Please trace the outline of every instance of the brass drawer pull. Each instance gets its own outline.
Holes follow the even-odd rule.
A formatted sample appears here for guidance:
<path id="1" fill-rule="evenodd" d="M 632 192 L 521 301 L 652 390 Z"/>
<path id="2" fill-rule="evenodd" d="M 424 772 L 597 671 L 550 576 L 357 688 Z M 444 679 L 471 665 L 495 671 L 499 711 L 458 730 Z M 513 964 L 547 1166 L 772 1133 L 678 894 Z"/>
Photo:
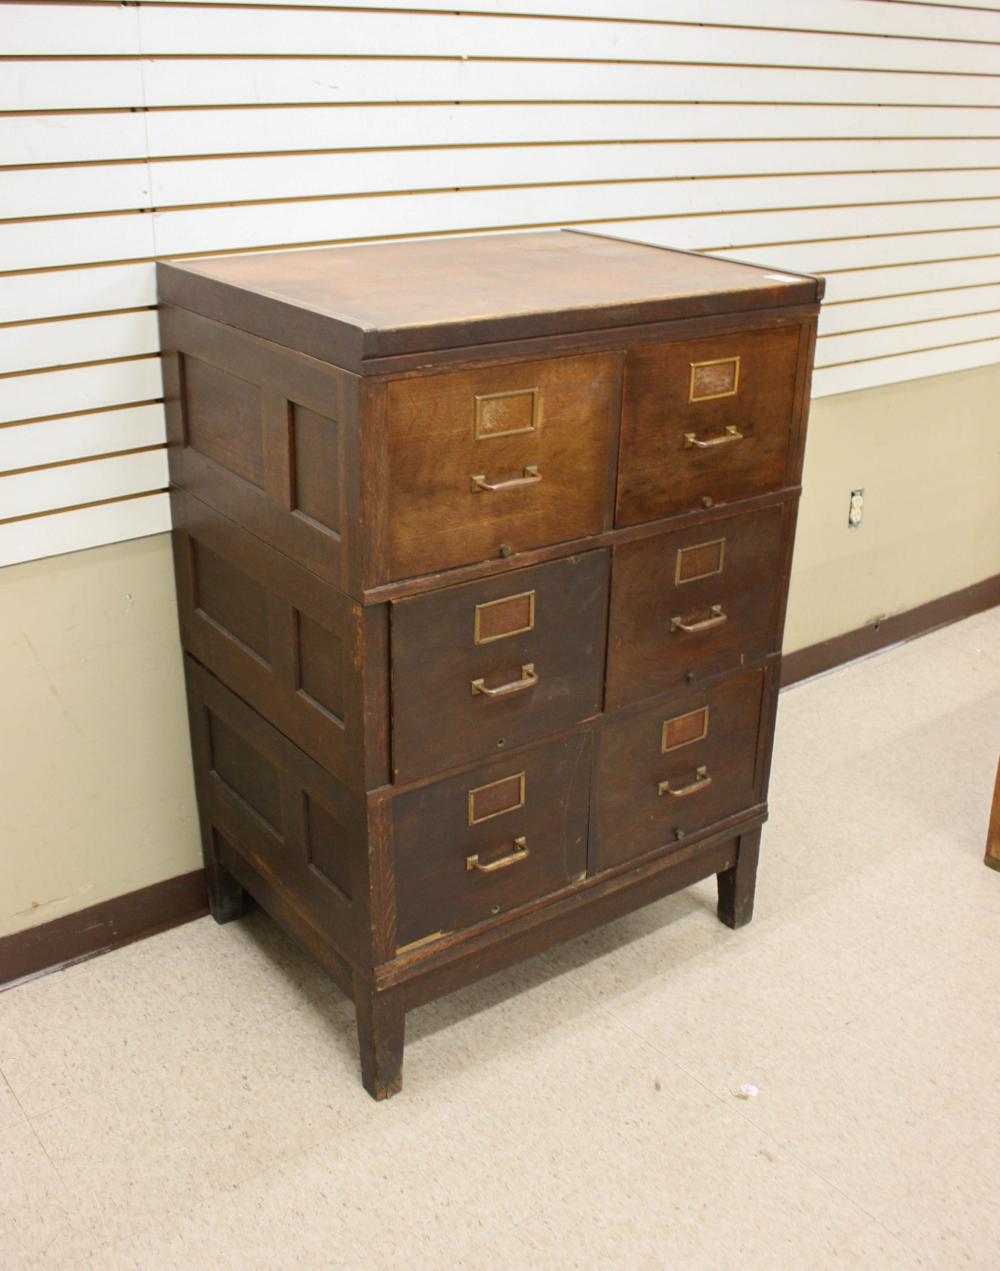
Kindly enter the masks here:
<path id="1" fill-rule="evenodd" d="M 511 866 L 527 858 L 530 854 L 526 844 L 526 836 L 518 836 L 513 839 L 514 851 L 508 855 L 486 864 L 481 864 L 477 853 L 466 858 L 466 868 L 468 872 L 476 871 L 484 873 L 491 873 Z"/>
<path id="2" fill-rule="evenodd" d="M 743 440 L 743 434 L 734 426 L 727 426 L 723 435 L 705 440 L 701 440 L 693 433 L 684 433 L 684 448 L 690 448 L 707 449 Z"/>
<path id="3" fill-rule="evenodd" d="M 697 622 L 687 623 L 679 616 L 671 619 L 670 632 L 678 630 L 690 634 L 694 634 L 708 631 L 718 628 L 727 622 L 729 616 L 723 612 L 721 603 L 711 606 L 709 618 Z"/>
<path id="4" fill-rule="evenodd" d="M 492 688 L 486 687 L 484 678 L 474 679 L 470 685 L 472 694 L 482 694 L 491 698 L 501 697 L 526 690 L 538 683 L 539 678 L 532 663 L 522 665 L 520 679 Z"/>
<path id="5" fill-rule="evenodd" d="M 687 797 L 707 788 L 712 785 L 712 778 L 709 774 L 706 765 L 696 768 L 695 780 L 688 785 L 676 788 L 671 788 L 670 782 L 665 780 L 658 783 L 657 792 L 660 797 L 666 794 L 678 798 Z"/>
<path id="6" fill-rule="evenodd" d="M 486 480 L 485 474 L 472 475 L 471 480 L 471 487 L 473 492 L 497 492 L 535 484 L 541 481 L 542 475 L 539 471 L 537 465 L 528 465 L 523 468 L 521 477 L 501 482 L 491 483 Z"/>

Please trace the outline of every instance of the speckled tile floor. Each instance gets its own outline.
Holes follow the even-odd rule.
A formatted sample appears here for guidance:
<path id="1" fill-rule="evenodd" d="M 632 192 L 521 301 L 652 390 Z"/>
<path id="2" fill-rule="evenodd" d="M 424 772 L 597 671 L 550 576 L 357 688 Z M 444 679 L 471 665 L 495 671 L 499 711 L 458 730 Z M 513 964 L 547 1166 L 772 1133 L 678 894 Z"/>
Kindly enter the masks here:
<path id="1" fill-rule="evenodd" d="M 404 1094 L 378 1106 L 358 1083 L 352 1007 L 262 914 L 220 929 L 208 918 L 0 995 L 0 1267 L 203 1268 L 753 1268 L 984 1268 L 1000 1267 L 1000 1080 L 1000 876 L 981 864 L 1000 735 L 1000 611 L 994 611 L 783 693 L 755 922 L 736 934 L 715 921 L 713 883 L 703 884 L 409 1016 Z M 758 1086 L 756 1098 L 735 1097 L 742 1082 Z"/>

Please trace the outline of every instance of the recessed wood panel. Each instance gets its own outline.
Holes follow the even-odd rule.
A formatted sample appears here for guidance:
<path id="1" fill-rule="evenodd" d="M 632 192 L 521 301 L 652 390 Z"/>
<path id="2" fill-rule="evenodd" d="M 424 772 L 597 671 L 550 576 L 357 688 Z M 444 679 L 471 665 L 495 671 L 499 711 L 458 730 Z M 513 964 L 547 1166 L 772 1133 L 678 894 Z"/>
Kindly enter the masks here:
<path id="1" fill-rule="evenodd" d="M 347 829 L 338 818 L 315 797 L 305 792 L 303 798 L 304 828 L 308 862 L 345 900 L 350 901 L 352 896 L 351 862 Z"/>
<path id="2" fill-rule="evenodd" d="M 186 353 L 182 358 L 183 412 L 187 444 L 238 476 L 259 487 L 263 485 L 263 462 L 259 388 L 240 377 Z"/>
<path id="3" fill-rule="evenodd" d="M 340 637 L 303 613 L 296 611 L 296 623 L 298 635 L 298 661 L 299 689 L 342 725 L 344 720 L 345 669 L 343 663 L 343 646 Z"/>
<path id="4" fill-rule="evenodd" d="M 379 630 L 377 609 L 363 613 L 357 603 L 198 501 L 176 490 L 172 496 L 179 615 L 183 647 L 332 773 L 354 787 L 368 781 L 376 785 L 385 781 L 387 760 L 376 720 L 365 737 L 365 693 L 370 692 L 378 700 L 388 692 L 388 660 L 375 635 L 365 643 L 365 626 Z M 208 562 L 203 589 L 208 610 L 194 601 L 198 562 Z"/>
<path id="5" fill-rule="evenodd" d="M 357 956 L 370 945 L 364 904 L 351 900 L 368 896 L 365 797 L 350 790 L 310 758 L 189 655 L 184 660 L 190 715 L 195 778 L 206 849 L 212 856 L 225 845 L 269 881 L 279 880 L 279 891 L 292 896 L 314 932 L 320 932 L 346 954 Z"/>
<path id="6" fill-rule="evenodd" d="M 337 422 L 296 403 L 290 403 L 291 425 L 291 449 L 294 485 L 292 505 L 294 510 L 330 530 L 339 532 L 341 527 L 340 486 L 341 471 Z"/>
<path id="7" fill-rule="evenodd" d="M 585 875 L 591 740 L 588 731 L 522 752 L 514 763 L 502 760 L 399 796 L 393 802 L 396 884 L 397 936 L 399 946 L 478 923 L 571 884 Z M 480 813 L 473 821 L 469 811 L 473 800 Z"/>
<path id="8" fill-rule="evenodd" d="M 190 543 L 195 609 L 263 660 L 269 662 L 270 647 L 266 592 L 244 573 L 210 550 L 205 544 L 192 539 Z"/>
<path id="9" fill-rule="evenodd" d="M 213 713 L 208 712 L 212 770 L 229 789 L 236 794 L 280 837 L 283 822 L 278 774 L 274 766 L 235 731 Z"/>
<path id="10" fill-rule="evenodd" d="M 362 553 L 351 554 L 345 526 L 360 527 L 360 486 L 356 448 L 358 381 L 335 368 L 277 343 L 269 343 L 185 309 L 160 306 L 164 403 L 171 482 L 346 593 L 359 595 L 363 570 Z M 355 480 L 344 479 L 349 466 Z"/>

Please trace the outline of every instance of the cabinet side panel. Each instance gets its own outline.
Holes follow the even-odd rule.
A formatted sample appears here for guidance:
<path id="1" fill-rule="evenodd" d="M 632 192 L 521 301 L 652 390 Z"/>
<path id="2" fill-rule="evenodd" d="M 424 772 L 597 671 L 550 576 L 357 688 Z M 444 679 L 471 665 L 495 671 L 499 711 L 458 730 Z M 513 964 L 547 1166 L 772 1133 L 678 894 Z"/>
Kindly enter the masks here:
<path id="1" fill-rule="evenodd" d="M 307 923 L 316 929 L 342 956 L 355 961 L 366 944 L 368 875 L 364 801 L 304 754 L 188 655 L 185 664 L 195 757 L 195 780 L 207 851 L 235 853 L 250 869 L 239 871 L 239 879 L 253 895 L 255 876 L 264 890 L 277 888 Z"/>
<path id="2" fill-rule="evenodd" d="M 359 592 L 360 574 L 352 555 L 358 512 L 353 448 L 356 432 L 352 403 L 356 395 L 353 375 L 185 310 L 164 306 L 160 312 L 171 481 L 351 595 Z"/>

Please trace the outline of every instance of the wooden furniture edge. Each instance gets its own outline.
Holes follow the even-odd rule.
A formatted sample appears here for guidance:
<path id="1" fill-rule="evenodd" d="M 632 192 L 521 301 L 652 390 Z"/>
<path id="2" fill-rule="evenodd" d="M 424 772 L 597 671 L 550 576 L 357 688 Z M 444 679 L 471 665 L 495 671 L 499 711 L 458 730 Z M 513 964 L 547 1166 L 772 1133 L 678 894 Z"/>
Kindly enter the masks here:
<path id="1" fill-rule="evenodd" d="M 986 865 L 1000 872 L 1000 759 L 998 762 L 984 861 Z"/>
<path id="2" fill-rule="evenodd" d="M 986 579 L 898 614 L 891 615 L 830 639 L 783 655 L 780 685 L 784 688 L 890 646 L 928 634 L 935 630 L 1000 605 L 1000 573 Z"/>
<path id="3" fill-rule="evenodd" d="M 203 868 L 194 870 L 101 902 L 42 924 L 0 938 L 0 990 L 61 969 L 203 916 L 208 912 Z"/>

